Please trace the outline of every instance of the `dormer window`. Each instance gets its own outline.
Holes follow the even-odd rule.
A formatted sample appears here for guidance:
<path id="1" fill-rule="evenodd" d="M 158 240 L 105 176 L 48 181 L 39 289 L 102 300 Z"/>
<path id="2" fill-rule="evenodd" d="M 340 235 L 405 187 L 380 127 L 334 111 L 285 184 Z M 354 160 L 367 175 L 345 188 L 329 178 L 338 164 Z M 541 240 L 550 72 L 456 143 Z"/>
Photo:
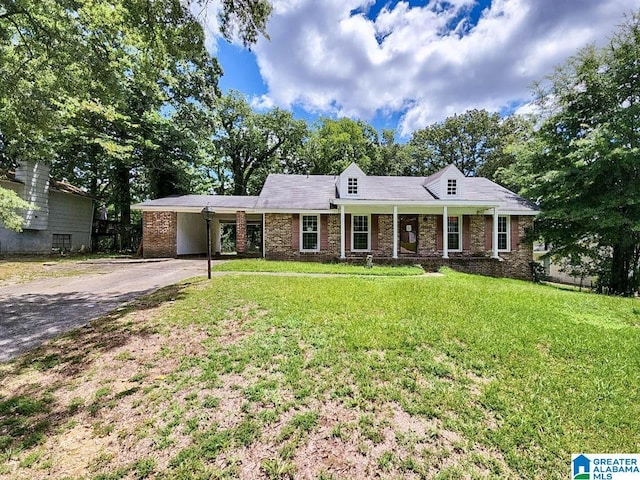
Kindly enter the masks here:
<path id="1" fill-rule="evenodd" d="M 457 193 L 457 180 L 455 179 L 448 179 L 447 182 L 447 195 L 456 195 Z"/>
<path id="2" fill-rule="evenodd" d="M 358 195 L 358 178 L 353 177 L 349 177 L 348 179 L 347 190 L 347 194 L 350 195 Z"/>

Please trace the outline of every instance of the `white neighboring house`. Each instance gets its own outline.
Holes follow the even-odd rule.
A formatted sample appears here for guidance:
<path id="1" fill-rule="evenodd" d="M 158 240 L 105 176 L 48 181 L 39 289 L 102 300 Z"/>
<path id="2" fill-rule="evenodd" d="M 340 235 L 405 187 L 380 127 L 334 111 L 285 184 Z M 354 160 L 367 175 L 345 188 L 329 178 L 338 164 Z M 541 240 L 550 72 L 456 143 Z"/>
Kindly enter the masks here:
<path id="1" fill-rule="evenodd" d="M 42 162 L 28 161 L 23 163 L 13 172 L 7 172 L 0 176 L 0 187 L 14 191 L 23 199 L 35 205 L 38 209 L 29 209 L 23 212 L 23 232 L 17 232 L 7 229 L 0 223 L 0 254 L 45 254 L 54 251 L 77 251 L 83 248 L 90 249 L 93 217 L 94 201 L 87 193 L 72 185 L 50 179 L 48 166 Z"/>
<path id="2" fill-rule="evenodd" d="M 545 274 L 550 282 L 579 286 L 579 287 L 592 288 L 597 282 L 597 276 L 587 276 L 581 277 L 577 276 L 573 276 L 563 270 L 561 263 L 557 258 L 542 257 L 549 252 L 543 243 L 535 243 L 534 248 L 533 257 L 535 261 L 541 264 L 544 268 Z"/>

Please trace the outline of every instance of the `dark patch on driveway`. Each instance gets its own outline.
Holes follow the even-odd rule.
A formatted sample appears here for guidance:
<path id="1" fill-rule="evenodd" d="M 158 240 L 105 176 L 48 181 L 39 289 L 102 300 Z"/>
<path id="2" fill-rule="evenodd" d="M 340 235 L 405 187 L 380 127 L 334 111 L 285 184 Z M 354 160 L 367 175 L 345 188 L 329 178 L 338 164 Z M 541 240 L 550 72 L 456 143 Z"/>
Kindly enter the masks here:
<path id="1" fill-rule="evenodd" d="M 143 295 L 190 278 L 206 274 L 206 260 L 173 260 L 137 263 L 124 262 L 96 263 L 95 270 L 90 269 L 79 276 L 48 278 L 0 288 L 0 362 L 6 362 L 27 351 L 38 346 L 48 339 L 85 324 Z"/>

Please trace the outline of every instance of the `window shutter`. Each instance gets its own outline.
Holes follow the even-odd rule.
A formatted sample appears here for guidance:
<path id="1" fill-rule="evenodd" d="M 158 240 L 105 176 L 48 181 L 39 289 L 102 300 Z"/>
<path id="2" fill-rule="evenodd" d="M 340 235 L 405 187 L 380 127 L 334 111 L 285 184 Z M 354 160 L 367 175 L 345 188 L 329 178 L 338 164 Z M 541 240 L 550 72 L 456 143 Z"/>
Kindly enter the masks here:
<path id="1" fill-rule="evenodd" d="M 518 216 L 511 216 L 510 220 L 511 226 L 511 251 L 517 251 L 519 247 L 519 220 Z"/>
<path id="2" fill-rule="evenodd" d="M 492 248 L 492 240 L 493 220 L 492 216 L 485 216 L 485 249 L 487 250 L 491 250 Z"/>
<path id="3" fill-rule="evenodd" d="M 345 251 L 348 252 L 351 250 L 351 214 L 345 214 Z"/>
<path id="4" fill-rule="evenodd" d="M 443 250 L 443 216 L 439 215 L 438 214 L 436 221 L 436 249 L 439 250 Z"/>
<path id="5" fill-rule="evenodd" d="M 328 214 L 321 214 L 320 231 L 320 250 L 328 250 Z"/>
<path id="6" fill-rule="evenodd" d="M 462 239 L 463 251 L 469 251 L 471 248 L 471 227 L 470 223 L 471 219 L 468 215 L 463 215 L 463 226 L 462 233 L 463 237 Z"/>
<path id="7" fill-rule="evenodd" d="M 294 251 L 300 251 L 300 225 L 299 214 L 292 214 L 291 241 L 291 246 Z"/>
<path id="8" fill-rule="evenodd" d="M 377 250 L 378 248 L 378 234 L 379 230 L 378 221 L 378 215 L 371 214 L 371 250 Z"/>

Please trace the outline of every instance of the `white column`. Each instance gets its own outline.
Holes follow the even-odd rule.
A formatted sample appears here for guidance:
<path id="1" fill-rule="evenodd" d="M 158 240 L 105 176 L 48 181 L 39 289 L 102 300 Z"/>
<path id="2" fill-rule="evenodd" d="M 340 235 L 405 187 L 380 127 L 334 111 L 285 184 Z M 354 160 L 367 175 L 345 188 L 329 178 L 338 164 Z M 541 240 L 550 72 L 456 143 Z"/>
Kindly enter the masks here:
<path id="1" fill-rule="evenodd" d="M 492 258 L 499 258 L 498 251 L 498 217 L 497 208 L 493 207 L 493 220 L 492 243 Z"/>
<path id="2" fill-rule="evenodd" d="M 345 209 L 344 205 L 340 205 L 340 259 L 346 259 L 345 252 Z"/>
<path id="3" fill-rule="evenodd" d="M 266 258 L 265 242 L 266 234 L 266 227 L 265 218 L 266 216 L 264 212 L 262 215 L 262 250 L 263 258 Z"/>
<path id="4" fill-rule="evenodd" d="M 442 258 L 449 259 L 448 252 L 448 207 L 444 205 L 443 210 L 442 235 L 443 241 L 442 239 L 443 245 L 443 253 Z"/>
<path id="5" fill-rule="evenodd" d="M 398 213 L 397 206 L 394 205 L 393 210 L 393 254 L 392 258 L 397 259 L 398 257 Z"/>

